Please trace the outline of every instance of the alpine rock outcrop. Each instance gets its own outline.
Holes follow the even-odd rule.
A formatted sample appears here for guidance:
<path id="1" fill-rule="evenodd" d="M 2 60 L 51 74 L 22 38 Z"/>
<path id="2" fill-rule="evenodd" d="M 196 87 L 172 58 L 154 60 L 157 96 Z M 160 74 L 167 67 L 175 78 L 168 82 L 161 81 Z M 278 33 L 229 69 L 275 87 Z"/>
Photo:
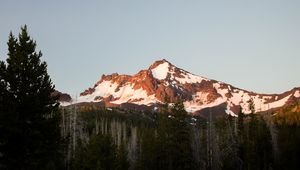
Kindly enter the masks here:
<path id="1" fill-rule="evenodd" d="M 261 94 L 237 88 L 229 84 L 195 75 L 182 69 L 178 68 L 166 60 L 160 60 L 155 62 L 147 69 L 141 71 L 134 75 L 121 75 L 116 73 L 109 75 L 102 75 L 101 79 L 93 87 L 83 91 L 76 100 L 76 103 L 97 102 L 101 103 L 108 107 L 129 106 L 134 106 L 144 108 L 153 108 L 160 104 L 164 103 L 167 98 L 171 104 L 172 102 L 183 101 L 186 110 L 191 113 L 196 114 L 207 112 L 208 109 L 214 109 L 214 112 L 227 113 L 227 114 L 236 115 L 241 108 L 244 113 L 250 113 L 249 106 L 249 100 L 252 100 L 255 105 L 255 112 L 263 112 L 282 107 L 293 103 L 300 100 L 300 88 L 296 88 L 281 94 Z"/>

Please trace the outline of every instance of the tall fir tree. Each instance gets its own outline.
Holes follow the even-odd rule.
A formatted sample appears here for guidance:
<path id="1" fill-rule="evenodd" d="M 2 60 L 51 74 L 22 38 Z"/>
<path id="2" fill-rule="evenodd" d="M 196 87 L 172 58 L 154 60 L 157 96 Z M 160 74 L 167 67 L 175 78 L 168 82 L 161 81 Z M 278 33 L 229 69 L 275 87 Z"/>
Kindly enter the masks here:
<path id="1" fill-rule="evenodd" d="M 191 131 L 187 118 L 188 113 L 185 110 L 183 102 L 177 102 L 179 103 L 175 103 L 171 110 L 174 117 L 174 118 L 170 120 L 171 122 L 171 151 L 173 164 L 172 169 L 177 170 L 184 170 L 193 169 L 194 165 L 191 143 Z"/>
<path id="2" fill-rule="evenodd" d="M 116 170 L 117 168 L 122 169 L 122 168 L 126 169 L 126 167 L 122 167 L 121 162 L 116 162 L 118 161 L 116 151 L 116 147 L 113 143 L 112 140 L 112 136 L 108 135 L 97 134 L 92 136 L 89 142 L 78 151 L 77 152 L 74 160 L 73 169 L 77 170 Z M 116 164 L 116 163 L 119 163 L 118 168 Z"/>
<path id="3" fill-rule="evenodd" d="M 191 138 L 190 134 L 191 130 L 187 121 L 187 113 L 184 108 L 183 102 L 178 102 L 173 105 L 170 110 L 172 112 L 164 112 L 160 114 L 158 125 L 156 142 L 157 148 L 155 149 L 157 152 L 157 169 L 167 169 L 171 170 L 182 169 L 180 170 L 187 169 L 192 169 L 194 163 L 192 157 L 193 156 L 191 144 Z"/>
<path id="4" fill-rule="evenodd" d="M 237 130 L 237 135 L 238 149 L 239 167 L 243 165 L 241 164 L 244 164 L 245 158 L 244 153 L 245 155 L 245 143 L 246 143 L 245 139 L 246 133 L 245 135 L 244 118 L 245 116 L 243 112 L 242 107 L 240 107 L 240 110 L 238 114 L 237 127 L 238 125 Z"/>
<path id="5" fill-rule="evenodd" d="M 26 24 L 24 27 L 21 27 L 21 32 L 17 38 L 10 32 L 8 43 L 8 57 L 5 63 L 1 61 L 0 66 L 0 77 L 1 95 L 6 97 L 0 97 L 0 135 L 0 152 L 2 169 L 58 169 L 61 161 L 61 156 L 60 152 L 61 140 L 59 123 L 60 121 L 60 114 L 58 110 L 59 103 L 57 102 L 58 96 L 53 96 L 54 86 L 47 72 L 47 63 L 41 61 L 42 53 L 36 51 L 36 42 L 31 39 L 27 32 Z"/>

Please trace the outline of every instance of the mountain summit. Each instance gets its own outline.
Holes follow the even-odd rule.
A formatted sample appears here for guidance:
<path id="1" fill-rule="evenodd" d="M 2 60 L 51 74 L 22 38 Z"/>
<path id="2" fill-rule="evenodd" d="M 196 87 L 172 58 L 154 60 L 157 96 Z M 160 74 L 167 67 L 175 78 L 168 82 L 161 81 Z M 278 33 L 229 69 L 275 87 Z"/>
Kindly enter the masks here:
<path id="1" fill-rule="evenodd" d="M 162 103 L 168 98 L 170 102 L 183 101 L 185 108 L 188 112 L 196 114 L 207 111 L 208 108 L 213 109 L 217 109 L 215 111 L 236 115 L 241 107 L 244 113 L 250 113 L 249 107 L 249 100 L 253 100 L 256 112 L 262 112 L 281 107 L 295 102 L 300 100 L 300 88 L 295 88 L 287 92 L 280 94 L 260 94 L 237 88 L 222 82 L 201 77 L 179 68 L 164 59 L 156 61 L 147 69 L 139 71 L 136 75 L 122 75 L 116 73 L 109 75 L 102 75 L 101 79 L 91 88 L 88 89 L 81 93 L 76 103 L 89 102 L 100 102 L 109 107 L 117 107 L 125 104 L 130 105 L 148 107 L 150 108 Z"/>

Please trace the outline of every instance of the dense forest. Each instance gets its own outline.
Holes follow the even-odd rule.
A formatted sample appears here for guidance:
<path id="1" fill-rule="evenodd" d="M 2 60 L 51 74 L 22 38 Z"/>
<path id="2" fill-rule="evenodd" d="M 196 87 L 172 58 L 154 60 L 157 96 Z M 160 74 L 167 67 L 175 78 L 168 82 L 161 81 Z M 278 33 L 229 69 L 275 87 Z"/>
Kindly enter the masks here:
<path id="1" fill-rule="evenodd" d="M 96 103 L 84 104 L 77 104 L 64 107 L 59 107 L 58 96 L 55 92 L 55 88 L 47 72 L 47 64 L 41 61 L 42 52 L 35 52 L 36 44 L 29 36 L 25 25 L 18 37 L 10 34 L 8 44 L 8 57 L 6 62 L 0 60 L 0 169 L 15 170 L 47 169 L 86 170 L 144 170 L 225 169 L 299 169 L 300 139 L 300 104 L 295 104 L 274 112 L 256 114 L 254 102 L 249 100 L 249 108 L 253 113 L 245 114 L 241 112 L 236 116 L 225 115 L 217 117 L 213 115 L 221 115 L 211 112 L 205 117 L 191 115 L 186 112 L 182 102 L 172 104 L 167 102 L 156 111 L 140 111 L 117 108 L 108 108 L 102 107 Z"/>
<path id="2" fill-rule="evenodd" d="M 69 138 L 69 149 L 66 150 L 66 157 L 65 162 L 68 169 L 297 169 L 299 166 L 298 158 L 300 137 L 299 125 L 298 121 L 299 112 L 292 112 L 300 105 L 295 105 L 275 115 L 270 113 L 260 114 L 262 115 L 250 114 L 246 115 L 241 112 L 238 117 L 229 116 L 217 117 L 213 117 L 213 112 L 206 118 L 188 115 L 185 110 L 182 103 L 177 103 L 173 105 L 164 104 L 159 112 L 143 112 L 124 110 L 117 108 L 101 108 L 94 105 L 84 106 L 72 106 L 61 108 L 64 115 L 62 133 Z"/>

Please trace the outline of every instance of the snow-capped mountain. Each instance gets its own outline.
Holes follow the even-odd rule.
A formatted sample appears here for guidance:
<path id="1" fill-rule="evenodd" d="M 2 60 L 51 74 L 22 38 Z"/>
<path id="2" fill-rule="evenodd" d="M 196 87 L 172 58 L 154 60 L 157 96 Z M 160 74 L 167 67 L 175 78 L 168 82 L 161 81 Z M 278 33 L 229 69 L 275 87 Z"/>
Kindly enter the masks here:
<path id="1" fill-rule="evenodd" d="M 244 113 L 250 113 L 249 106 L 249 100 L 252 99 L 255 105 L 255 112 L 261 112 L 276 108 L 282 107 L 300 100 L 300 88 L 295 88 L 287 92 L 280 94 L 260 94 L 237 88 L 225 83 L 195 75 L 177 67 L 165 60 L 160 60 L 155 62 L 147 69 L 141 71 L 134 75 L 120 75 L 116 73 L 109 75 L 102 75 L 101 79 L 93 87 L 82 92 L 75 102 L 77 103 L 90 102 L 100 102 L 110 107 L 115 107 L 127 104 L 138 106 L 145 106 L 152 107 L 164 102 L 167 97 L 171 101 L 169 102 L 183 101 L 187 111 L 195 114 L 203 112 L 209 108 L 217 109 L 217 111 L 233 115 L 237 114 L 241 106 Z"/>

